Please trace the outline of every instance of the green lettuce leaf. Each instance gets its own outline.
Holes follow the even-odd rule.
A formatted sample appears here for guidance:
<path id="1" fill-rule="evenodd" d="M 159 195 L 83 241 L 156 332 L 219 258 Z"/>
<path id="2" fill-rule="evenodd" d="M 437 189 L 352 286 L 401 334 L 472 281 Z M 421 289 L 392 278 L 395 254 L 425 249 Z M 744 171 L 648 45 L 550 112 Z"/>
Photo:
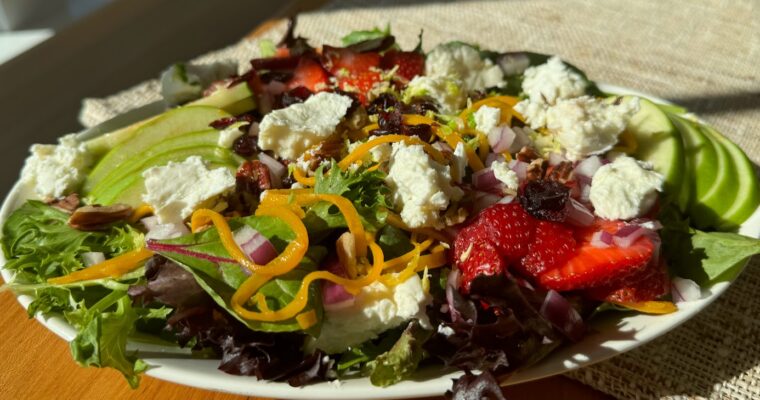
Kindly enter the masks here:
<path id="1" fill-rule="evenodd" d="M 419 364 L 425 356 L 425 352 L 422 346 L 432 334 L 432 331 L 423 329 L 417 321 L 412 321 L 391 349 L 380 355 L 372 361 L 368 363 L 367 368 L 371 371 L 369 375 L 371 383 L 376 386 L 387 387 L 408 378 L 416 371 Z"/>
<path id="2" fill-rule="evenodd" d="M 126 224 L 116 224 L 103 231 L 91 232 L 78 231 L 67 225 L 69 214 L 38 201 L 30 200 L 11 214 L 3 226 L 2 248 L 7 260 L 5 268 L 16 273 L 14 282 L 31 283 L 41 283 L 50 278 L 64 275 L 84 267 L 81 254 L 87 252 L 102 252 L 109 258 L 135 248 L 143 241 L 143 235 Z"/>
<path id="3" fill-rule="evenodd" d="M 381 30 L 380 28 L 376 27 L 371 30 L 361 30 L 353 31 L 348 34 L 341 39 L 343 45 L 346 46 L 369 40 L 383 38 L 391 35 L 390 24 L 387 24 L 385 29 Z"/>
<path id="4" fill-rule="evenodd" d="M 217 304 L 250 328 L 254 330 L 272 332 L 285 332 L 302 330 L 294 318 L 280 322 L 250 321 L 242 318 L 231 308 L 230 301 L 237 288 L 245 281 L 248 276 L 237 263 L 233 262 L 220 240 L 216 228 L 211 228 L 202 232 L 159 242 L 165 245 L 175 245 L 157 252 L 174 261 L 194 275 L 198 283 L 214 300 Z M 326 254 L 326 250 L 318 246 L 310 246 L 306 256 L 298 267 L 289 273 L 276 277 L 263 286 L 260 290 L 266 297 L 269 308 L 276 311 L 293 301 L 305 275 L 317 269 L 318 263 Z M 277 218 L 262 216 L 251 216 L 231 219 L 228 223 L 233 231 L 246 224 L 259 232 L 270 240 L 280 253 L 295 236 L 289 226 Z M 314 310 L 321 322 L 322 314 L 320 285 L 310 285 L 309 290 L 309 301 L 304 311 Z M 318 333 L 319 323 L 307 332 Z M 201 257 L 217 258 L 212 261 Z M 227 258 L 229 262 L 219 261 Z"/>

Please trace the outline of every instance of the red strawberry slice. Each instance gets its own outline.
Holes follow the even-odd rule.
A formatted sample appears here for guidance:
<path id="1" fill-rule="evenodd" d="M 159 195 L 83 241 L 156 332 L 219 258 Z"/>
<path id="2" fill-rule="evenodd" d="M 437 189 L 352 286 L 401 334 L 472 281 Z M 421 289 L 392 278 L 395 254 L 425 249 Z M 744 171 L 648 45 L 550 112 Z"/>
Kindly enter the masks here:
<path id="1" fill-rule="evenodd" d="M 599 248 L 593 246 L 587 242 L 583 243 L 575 255 L 568 260 L 563 266 L 545 272 L 539 276 L 539 283 L 546 288 L 561 291 L 584 289 L 609 285 L 614 282 L 619 282 L 640 272 L 646 268 L 653 254 L 654 245 L 648 237 L 641 237 L 628 248 L 613 247 Z"/>
<path id="2" fill-rule="evenodd" d="M 361 73 L 366 72 L 379 67 L 381 59 L 380 54 L 371 52 L 365 53 L 355 52 L 347 49 L 335 48 L 329 48 L 324 51 L 325 64 L 331 74 L 339 78 Z"/>
<path id="3" fill-rule="evenodd" d="M 517 262 L 528 253 L 528 247 L 532 241 L 537 221 L 525 211 L 519 203 L 511 203 L 509 204 L 495 204 L 482 211 L 476 218 L 475 223 L 479 225 L 484 232 L 486 237 L 492 242 L 501 256 L 506 258 L 511 262 Z"/>
<path id="4" fill-rule="evenodd" d="M 504 272 L 506 268 L 504 261 L 499 255 L 496 249 L 488 241 L 480 240 L 472 240 L 464 247 L 464 241 L 456 241 L 454 256 L 456 265 L 462 273 L 461 290 L 466 293 L 469 291 L 469 286 L 473 279 L 479 275 L 486 275 L 490 276 L 500 274 Z"/>
<path id="5" fill-rule="evenodd" d="M 368 103 L 368 94 L 370 90 L 372 90 L 375 85 L 382 81 L 382 78 L 379 72 L 375 71 L 366 71 L 344 78 L 338 78 L 338 87 L 343 91 L 356 93 L 358 99 L 362 104 L 367 105 Z"/>
<path id="6" fill-rule="evenodd" d="M 395 67 L 398 67 L 395 75 L 403 78 L 408 81 L 419 75 L 424 74 L 425 59 L 423 55 L 417 52 L 393 51 L 389 51 L 384 54 L 379 66 L 384 70 L 389 70 Z"/>
<path id="7" fill-rule="evenodd" d="M 303 57 L 294 71 L 293 77 L 288 81 L 287 86 L 288 90 L 294 89 L 298 87 L 306 87 L 312 92 L 316 92 L 324 90 L 328 88 L 329 78 L 327 71 L 316 61 L 312 59 Z"/>
<path id="8" fill-rule="evenodd" d="M 528 247 L 528 254 L 524 257 L 516 267 L 521 273 L 527 277 L 535 278 L 546 270 L 553 269 L 561 266 L 575 254 L 577 244 L 572 230 L 568 227 L 559 223 L 548 221 L 539 221 L 536 228 L 533 241 Z"/>
<path id="9" fill-rule="evenodd" d="M 590 289 L 586 291 L 586 296 L 592 299 L 610 302 L 615 302 L 632 303 L 656 300 L 660 297 L 668 293 L 670 286 L 670 281 L 665 264 L 661 262 L 658 267 L 651 262 L 648 267 L 641 272 L 627 279 L 626 283 Z"/>

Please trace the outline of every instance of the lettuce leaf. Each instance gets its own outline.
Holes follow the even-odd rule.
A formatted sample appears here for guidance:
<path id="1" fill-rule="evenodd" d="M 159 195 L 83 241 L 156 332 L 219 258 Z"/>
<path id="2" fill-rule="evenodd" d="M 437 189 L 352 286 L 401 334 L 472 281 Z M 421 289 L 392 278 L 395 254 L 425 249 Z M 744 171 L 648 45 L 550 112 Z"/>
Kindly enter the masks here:
<path id="1" fill-rule="evenodd" d="M 81 254 L 85 252 L 102 252 L 109 258 L 136 248 L 143 240 L 143 235 L 126 224 L 116 224 L 103 231 L 91 232 L 78 231 L 67 225 L 69 214 L 38 201 L 30 200 L 11 214 L 3 226 L 2 248 L 8 261 L 4 268 L 12 271 L 16 274 L 13 282 L 30 283 L 43 283 L 50 278 L 64 275 L 84 267 Z"/>
<path id="2" fill-rule="evenodd" d="M 380 28 L 376 27 L 371 30 L 361 30 L 353 31 L 348 34 L 341 39 L 343 45 L 348 46 L 369 40 L 380 39 L 391 35 L 390 24 L 387 24 L 385 28 L 381 30 Z"/>
<path id="3" fill-rule="evenodd" d="M 432 335 L 432 331 L 423 329 L 417 321 L 412 321 L 404 331 L 401 336 L 391 349 L 380 355 L 368 364 L 370 381 L 375 386 L 387 387 L 410 377 L 417 369 L 418 365 L 425 357 L 425 352 L 422 346 L 428 338 Z"/>

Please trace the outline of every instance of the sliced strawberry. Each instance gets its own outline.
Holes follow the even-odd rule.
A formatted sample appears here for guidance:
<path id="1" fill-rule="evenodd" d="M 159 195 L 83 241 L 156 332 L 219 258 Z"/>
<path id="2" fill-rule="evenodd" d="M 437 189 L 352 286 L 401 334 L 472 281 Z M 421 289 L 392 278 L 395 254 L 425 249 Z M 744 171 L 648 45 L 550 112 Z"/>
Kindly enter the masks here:
<path id="1" fill-rule="evenodd" d="M 670 281 L 665 264 L 661 263 L 658 267 L 650 263 L 650 266 L 645 269 L 641 272 L 627 279 L 627 283 L 590 289 L 586 291 L 586 296 L 592 299 L 611 302 L 640 302 L 656 300 L 669 292 L 670 286 Z"/>
<path id="2" fill-rule="evenodd" d="M 613 247 L 603 248 L 596 248 L 586 241 L 581 245 L 576 254 L 572 257 L 561 267 L 549 270 L 539 276 L 539 281 L 542 286 L 559 291 L 575 290 L 606 286 L 632 276 L 646 268 L 653 254 L 654 246 L 651 240 L 646 237 L 641 237 L 628 248 Z"/>
<path id="3" fill-rule="evenodd" d="M 535 278 L 542 273 L 547 270 L 556 268 L 562 265 L 574 255 L 576 250 L 577 244 L 572 230 L 568 227 L 562 224 L 549 221 L 538 221 L 533 241 L 528 247 L 528 254 L 524 257 L 516 267 L 524 276 Z"/>
<path id="4" fill-rule="evenodd" d="M 487 241 L 481 240 L 472 240 L 467 243 L 457 240 L 454 255 L 456 264 L 462 273 L 461 290 L 466 293 L 469 289 L 470 284 L 475 277 L 479 275 L 486 275 L 490 276 L 504 273 L 506 266 L 503 260 L 499 255 L 494 246 Z"/>
<path id="5" fill-rule="evenodd" d="M 312 59 L 304 57 L 300 61 L 294 72 L 293 77 L 287 82 L 287 89 L 290 90 L 299 87 L 305 87 L 312 92 L 316 92 L 327 89 L 329 81 L 329 77 L 327 71 L 316 61 Z"/>
<path id="6" fill-rule="evenodd" d="M 377 84 L 383 80 L 379 72 L 375 71 L 367 71 L 365 72 L 355 74 L 348 77 L 338 79 L 338 87 L 343 91 L 356 93 L 358 99 L 362 104 L 367 105 L 368 101 L 367 96 L 370 90 Z"/>
<path id="7" fill-rule="evenodd" d="M 411 52 L 397 51 L 389 51 L 384 54 L 380 63 L 380 67 L 384 70 L 389 70 L 395 67 L 398 67 L 396 75 L 401 77 L 408 81 L 419 75 L 424 74 L 425 59 L 423 55 L 417 52 Z"/>
<path id="8" fill-rule="evenodd" d="M 487 208 L 478 214 L 474 223 L 478 225 L 485 235 L 493 244 L 501 256 L 512 262 L 517 262 L 528 253 L 528 247 L 532 241 L 537 221 L 526 212 L 518 202 L 509 204 L 495 204 Z"/>
<path id="9" fill-rule="evenodd" d="M 379 54 L 371 52 L 363 53 L 359 53 L 348 49 L 338 48 L 327 48 L 323 53 L 325 60 L 325 64 L 331 74 L 339 78 L 361 73 L 366 72 L 379 67 L 381 58 Z"/>

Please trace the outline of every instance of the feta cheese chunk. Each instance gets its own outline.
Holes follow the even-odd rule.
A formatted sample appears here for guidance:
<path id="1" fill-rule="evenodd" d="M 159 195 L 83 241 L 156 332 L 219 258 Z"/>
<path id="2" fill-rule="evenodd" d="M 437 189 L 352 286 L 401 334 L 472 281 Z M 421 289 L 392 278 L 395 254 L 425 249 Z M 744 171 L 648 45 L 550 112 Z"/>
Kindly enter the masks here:
<path id="1" fill-rule="evenodd" d="M 310 147 L 323 141 L 334 134 L 336 128 L 352 104 L 351 98 L 338 94 L 326 92 L 321 92 L 310 97 L 303 103 L 294 104 L 286 108 L 275 110 L 264 116 L 260 126 L 258 145 L 262 150 L 271 150 L 278 156 L 284 159 L 294 160 Z"/>
<path id="2" fill-rule="evenodd" d="M 577 160 L 589 155 L 600 154 L 610 150 L 618 141 L 618 136 L 626 127 L 631 117 L 638 111 L 639 105 L 637 100 L 623 103 L 617 105 L 587 96 L 561 101 L 549 108 L 546 114 L 546 125 L 550 132 L 555 135 L 559 143 L 566 151 L 568 159 Z"/>
<path id="3" fill-rule="evenodd" d="M 515 105 L 515 110 L 525 117 L 531 128 L 536 129 L 546 125 L 546 113 L 549 107 L 555 104 L 560 100 L 575 98 L 585 94 L 588 83 L 580 74 L 572 70 L 557 57 L 553 56 L 546 63 L 525 69 L 522 90 L 529 97 Z"/>
<path id="4" fill-rule="evenodd" d="M 75 191 L 85 178 L 92 161 L 85 144 L 81 143 L 75 138 L 75 134 L 70 134 L 59 139 L 59 145 L 34 144 L 30 147 L 30 155 L 27 159 L 21 173 L 21 181 L 25 184 L 29 185 L 40 198 L 45 199 L 57 198 Z"/>
<path id="5" fill-rule="evenodd" d="M 504 75 L 500 67 L 496 65 L 490 60 L 481 58 L 479 51 L 471 46 L 454 44 L 440 45 L 435 48 L 427 55 L 425 65 L 425 75 L 431 77 L 452 77 L 460 79 L 464 85 L 463 90 L 467 92 L 486 89 L 492 87 L 501 87 L 505 85 Z"/>
<path id="6" fill-rule="evenodd" d="M 229 190 L 235 186 L 235 179 L 231 171 L 225 168 L 209 169 L 200 156 L 192 156 L 181 162 L 170 162 L 166 165 L 154 167 L 145 170 L 142 175 L 145 182 L 145 193 L 142 200 L 152 207 L 159 223 L 175 223 L 180 222 L 191 215 L 193 211 L 206 205 L 216 197 Z"/>
<path id="7" fill-rule="evenodd" d="M 463 142 L 459 142 L 454 150 L 452 158 L 451 169 L 452 180 L 457 183 L 461 183 L 465 176 L 466 171 L 466 167 L 468 164 L 468 160 L 465 148 Z"/>
<path id="8" fill-rule="evenodd" d="M 593 177 L 590 192 L 590 199 L 596 215 L 602 218 L 612 220 L 622 219 L 626 220 L 642 216 L 650 209 L 656 200 L 658 191 L 662 191 L 664 179 L 662 175 L 652 170 L 650 166 L 627 156 L 621 155 L 612 162 L 599 168 Z"/>
<path id="9" fill-rule="evenodd" d="M 444 166 L 434 161 L 426 154 L 422 145 L 413 145 L 409 146 L 402 142 L 393 143 L 388 175 L 385 181 L 391 189 L 393 202 L 401 209 L 400 217 L 411 228 L 428 227 L 443 228 L 444 225 L 440 218 L 440 212 L 448 208 L 450 200 L 460 200 L 464 191 L 451 185 L 451 176 L 449 166 Z"/>
<path id="10" fill-rule="evenodd" d="M 519 179 L 515 171 L 511 170 L 507 162 L 498 160 L 491 163 L 491 168 L 496 178 L 505 185 L 505 193 L 516 194 L 519 187 Z"/>
<path id="11" fill-rule="evenodd" d="M 444 114 L 455 114 L 465 106 L 467 101 L 467 92 L 462 89 L 462 82 L 456 78 L 445 76 L 429 77 L 431 76 L 417 76 L 409 82 L 403 96 L 403 100 L 408 103 L 412 98 L 417 97 L 426 96 L 432 99 L 438 104 L 440 112 Z"/>
<path id="12" fill-rule="evenodd" d="M 481 106 L 473 115 L 476 129 L 481 132 L 487 134 L 493 129 L 498 126 L 501 118 L 501 111 L 499 108 L 487 106 Z"/>
<path id="13" fill-rule="evenodd" d="M 412 319 L 419 319 L 422 326 L 428 328 L 430 324 L 425 313 L 425 309 L 432 299 L 423 289 L 421 279 L 415 274 L 404 282 L 394 287 L 389 287 L 378 281 L 363 288 L 356 297 L 353 305 L 335 310 L 325 310 L 325 317 L 320 333 L 313 346 L 331 354 L 342 352 L 351 347 L 375 338 L 381 333 L 389 329 L 395 328 Z"/>
<path id="14" fill-rule="evenodd" d="M 245 123 L 235 123 L 219 131 L 218 145 L 219 147 L 228 148 L 232 148 L 235 141 L 245 133 L 239 129 Z"/>

